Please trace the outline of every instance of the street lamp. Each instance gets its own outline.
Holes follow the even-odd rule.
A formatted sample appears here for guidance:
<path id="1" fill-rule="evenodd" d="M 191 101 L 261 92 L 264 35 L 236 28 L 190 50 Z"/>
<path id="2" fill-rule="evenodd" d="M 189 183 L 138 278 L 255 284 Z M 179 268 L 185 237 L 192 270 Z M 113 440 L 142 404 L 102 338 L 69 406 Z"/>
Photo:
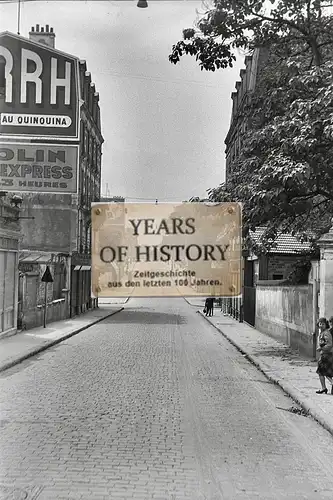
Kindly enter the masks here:
<path id="1" fill-rule="evenodd" d="M 137 7 L 142 8 L 147 8 L 148 6 L 147 0 L 138 0 Z"/>

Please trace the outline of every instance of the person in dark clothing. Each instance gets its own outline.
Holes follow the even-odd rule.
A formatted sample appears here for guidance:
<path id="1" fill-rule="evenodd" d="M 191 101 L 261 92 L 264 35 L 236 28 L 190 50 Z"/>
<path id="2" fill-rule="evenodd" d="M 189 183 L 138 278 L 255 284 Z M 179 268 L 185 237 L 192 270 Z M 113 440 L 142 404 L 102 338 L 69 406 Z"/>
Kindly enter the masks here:
<path id="1" fill-rule="evenodd" d="M 332 337 L 331 333 L 329 329 L 329 324 L 325 317 L 318 320 L 319 333 L 318 340 L 318 345 L 317 350 L 320 354 L 318 362 L 317 375 L 318 373 L 322 389 L 317 391 L 316 390 L 317 394 L 327 394 L 327 390 L 325 382 L 325 378 L 327 378 L 332 387 L 331 394 L 333 394 L 333 346 Z"/>
<path id="2" fill-rule="evenodd" d="M 205 304 L 205 315 L 208 316 L 213 316 L 214 302 L 214 298 L 210 297 L 206 299 Z"/>

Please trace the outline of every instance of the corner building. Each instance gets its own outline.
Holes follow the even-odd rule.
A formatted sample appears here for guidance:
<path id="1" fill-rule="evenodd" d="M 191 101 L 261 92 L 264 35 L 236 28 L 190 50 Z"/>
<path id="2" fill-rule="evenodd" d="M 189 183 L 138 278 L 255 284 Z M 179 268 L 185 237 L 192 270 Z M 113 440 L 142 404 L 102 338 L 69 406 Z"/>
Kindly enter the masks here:
<path id="1" fill-rule="evenodd" d="M 20 281 L 19 286 L 19 307 L 22 325 L 26 328 L 42 325 L 44 288 L 41 278 L 48 265 L 54 280 L 48 286 L 48 322 L 72 317 L 98 305 L 91 298 L 91 258 L 90 253 L 91 227 L 90 202 L 100 200 L 102 145 L 104 141 L 101 130 L 99 96 L 85 62 L 72 55 L 58 51 L 55 47 L 55 32 L 49 26 L 41 27 L 37 24 L 29 33 L 29 39 L 8 32 L 0 33 L 0 189 L 17 194 L 22 198 L 20 221 L 22 234 L 19 256 Z"/>

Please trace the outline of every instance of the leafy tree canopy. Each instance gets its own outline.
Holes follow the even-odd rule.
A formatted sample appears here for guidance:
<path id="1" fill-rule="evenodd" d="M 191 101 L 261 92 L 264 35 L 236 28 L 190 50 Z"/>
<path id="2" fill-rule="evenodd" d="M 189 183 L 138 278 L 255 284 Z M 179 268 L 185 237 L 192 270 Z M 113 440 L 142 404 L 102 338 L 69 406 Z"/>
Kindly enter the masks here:
<path id="1" fill-rule="evenodd" d="M 195 55 L 202 69 L 213 70 L 233 65 L 235 48 L 241 47 L 250 51 L 256 47 L 264 48 L 268 54 L 265 67 L 260 72 L 255 91 L 242 111 L 236 118 L 245 124 L 241 137 L 242 148 L 239 156 L 232 162 L 227 182 L 214 189 L 208 190 L 211 201 L 240 201 L 243 205 L 244 236 L 248 237 L 249 231 L 261 226 L 266 228 L 262 242 L 267 251 L 279 232 L 290 232 L 315 243 L 319 236 L 329 229 L 333 210 L 333 65 L 333 19 L 326 9 L 329 3 L 316 0 L 289 0 L 271 1 L 272 6 L 269 13 L 263 7 L 268 2 L 245 0 L 215 0 L 214 5 L 198 23 L 197 28 L 184 31 L 184 40 L 173 47 L 170 57 L 171 62 L 177 63 L 183 54 Z M 246 241 L 251 246 L 251 238 Z"/>
<path id="2" fill-rule="evenodd" d="M 320 48 L 333 43 L 333 24 L 332 19 L 328 12 L 330 1 L 312 0 L 270 0 L 271 7 L 267 8 L 267 1 L 261 0 L 211 0 L 212 7 L 207 9 L 194 28 L 183 29 L 183 39 L 175 44 L 169 57 L 171 63 L 177 64 L 182 56 L 186 54 L 197 57 L 201 69 L 213 71 L 222 68 L 231 67 L 236 59 L 235 50 L 240 48 L 252 51 L 255 47 L 276 44 L 280 47 L 288 47 L 291 43 L 305 45 L 305 50 L 311 50 L 318 66 L 321 62 Z"/>
<path id="3" fill-rule="evenodd" d="M 266 67 L 258 93 L 246 110 L 247 116 L 252 123 L 242 137 L 242 151 L 232 164 L 227 182 L 208 192 L 213 201 L 238 201 L 243 203 L 243 215 L 244 235 L 260 226 L 267 227 L 263 239 L 264 246 L 268 247 L 280 232 L 300 235 L 304 239 L 315 242 L 319 236 L 328 230 L 333 212 L 333 80 L 333 63 L 327 62 L 319 67 L 315 66 L 308 70 L 303 68 L 302 63 L 286 61 L 284 76 L 282 71 L 274 82 L 268 74 L 272 67 Z M 280 81 L 287 76 L 289 71 L 289 85 Z"/>

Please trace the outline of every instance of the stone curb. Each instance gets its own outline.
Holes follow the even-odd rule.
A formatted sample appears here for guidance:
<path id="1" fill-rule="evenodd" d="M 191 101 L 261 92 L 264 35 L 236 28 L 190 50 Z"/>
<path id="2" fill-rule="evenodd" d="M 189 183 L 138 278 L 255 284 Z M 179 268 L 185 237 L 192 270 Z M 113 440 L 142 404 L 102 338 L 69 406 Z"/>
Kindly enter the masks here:
<path id="1" fill-rule="evenodd" d="M 125 300 L 124 304 L 123 302 L 124 305 L 127 304 L 127 303 L 130 299 L 132 297 L 123 297 L 125 298 L 121 297 L 116 297 L 114 298 L 119 298 Z M 118 304 L 114 304 L 115 306 Z"/>
<path id="2" fill-rule="evenodd" d="M 270 374 L 271 368 L 263 362 L 258 360 L 238 344 L 218 327 L 207 317 L 202 314 L 201 311 L 198 311 L 202 317 L 214 327 L 218 331 L 240 352 L 268 378 L 272 382 L 281 387 L 283 391 L 302 407 L 301 408 L 307 412 L 321 425 L 331 434 L 333 435 L 333 419 L 323 411 L 316 406 L 298 390 L 292 385 L 284 381 L 282 376 L 276 370 L 274 375 Z"/>
<path id="3" fill-rule="evenodd" d="M 182 298 L 192 307 L 198 307 L 198 305 L 192 304 L 191 303 L 187 298 L 183 296 Z M 193 297 L 193 299 L 200 299 L 200 297 Z"/>
<path id="4" fill-rule="evenodd" d="M 115 311 L 97 319 L 90 323 L 81 327 L 76 330 L 72 331 L 57 339 L 49 341 L 41 346 L 36 347 L 30 351 L 10 361 L 5 363 L 0 366 L 0 373 L 8 369 L 41 352 L 46 350 L 51 347 L 66 340 L 79 333 L 120 312 L 125 308 L 123 306 Z"/>

